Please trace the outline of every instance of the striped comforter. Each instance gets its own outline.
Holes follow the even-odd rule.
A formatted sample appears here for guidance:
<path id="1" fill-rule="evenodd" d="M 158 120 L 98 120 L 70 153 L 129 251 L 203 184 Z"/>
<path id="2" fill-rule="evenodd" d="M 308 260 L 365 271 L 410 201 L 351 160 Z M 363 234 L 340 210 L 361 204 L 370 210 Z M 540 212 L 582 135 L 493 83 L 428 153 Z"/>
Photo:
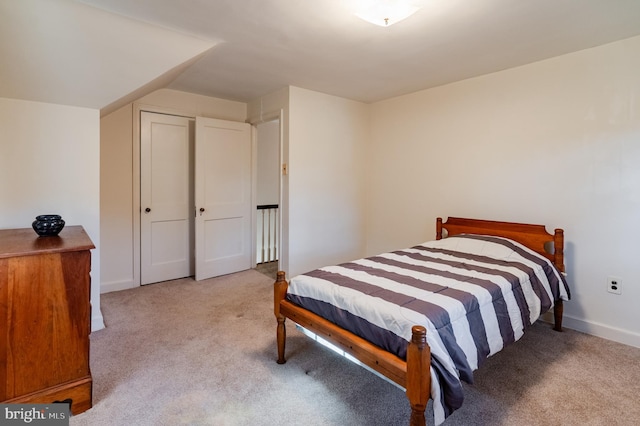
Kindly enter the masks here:
<path id="1" fill-rule="evenodd" d="M 534 322 L 540 315 L 553 307 L 555 299 L 569 300 L 569 290 L 563 276 L 549 260 L 518 243 L 504 238 L 476 235 L 459 235 L 409 248 L 334 266 L 321 268 L 291 279 L 286 298 L 404 359 L 413 324 L 427 328 L 427 341 L 431 349 L 431 387 L 435 423 L 439 424 L 463 403 L 461 380 L 472 384 L 474 371 L 487 358 L 521 337 L 526 327 Z"/>

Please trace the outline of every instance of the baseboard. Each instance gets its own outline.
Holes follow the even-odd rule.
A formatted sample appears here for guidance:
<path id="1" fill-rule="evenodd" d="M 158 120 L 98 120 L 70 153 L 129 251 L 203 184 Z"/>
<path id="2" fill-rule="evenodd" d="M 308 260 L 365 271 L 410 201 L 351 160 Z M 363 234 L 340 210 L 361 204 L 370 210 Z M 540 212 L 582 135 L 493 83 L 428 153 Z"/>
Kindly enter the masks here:
<path id="1" fill-rule="evenodd" d="M 104 328 L 105 328 L 104 319 L 101 313 L 101 309 L 92 309 L 91 328 L 92 332 L 100 330 Z"/>
<path id="2" fill-rule="evenodd" d="M 120 280 L 122 281 L 105 282 L 101 282 L 100 291 L 101 294 L 117 291 L 136 288 L 140 286 L 132 280 Z"/>
<path id="3" fill-rule="evenodd" d="M 121 280 L 123 281 L 106 282 L 101 282 L 100 289 L 101 294 L 138 287 L 140 287 L 131 280 Z M 101 309 L 96 309 L 92 309 L 91 328 L 92 332 L 100 330 L 105 328 L 104 319 L 101 312 Z"/>
<path id="4" fill-rule="evenodd" d="M 635 333 L 594 322 L 580 319 L 564 314 L 562 323 L 564 327 L 598 337 L 620 343 L 635 347 L 640 348 L 640 334 Z M 553 314 L 549 311 L 540 318 L 546 322 L 553 323 Z"/>

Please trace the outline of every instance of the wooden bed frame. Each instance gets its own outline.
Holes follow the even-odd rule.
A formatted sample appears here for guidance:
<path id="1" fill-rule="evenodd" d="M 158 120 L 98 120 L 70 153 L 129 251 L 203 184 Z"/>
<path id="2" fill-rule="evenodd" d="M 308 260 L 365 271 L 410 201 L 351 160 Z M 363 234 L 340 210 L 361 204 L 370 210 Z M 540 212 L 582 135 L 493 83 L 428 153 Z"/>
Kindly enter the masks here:
<path id="1" fill-rule="evenodd" d="M 426 425 L 425 412 L 430 395 L 430 349 L 426 342 L 426 328 L 417 325 L 412 328 L 412 338 L 408 345 L 406 361 L 337 326 L 325 319 L 285 299 L 288 285 L 283 271 L 279 271 L 274 286 L 274 311 L 277 321 L 277 347 L 279 364 L 285 364 L 286 318 L 315 333 L 357 359 L 361 362 L 404 388 L 411 407 L 410 426 L 422 426 Z M 564 238 L 562 229 L 555 229 L 555 234 L 549 234 L 543 225 L 536 225 L 449 217 L 444 224 L 441 218 L 436 219 L 436 239 L 442 239 L 444 229 L 447 237 L 459 234 L 476 234 L 506 237 L 523 244 L 550 259 L 560 271 L 564 273 Z M 554 310 L 555 330 L 562 331 L 563 300 L 556 300 Z M 547 250 L 550 244 L 554 247 L 552 253 Z"/>

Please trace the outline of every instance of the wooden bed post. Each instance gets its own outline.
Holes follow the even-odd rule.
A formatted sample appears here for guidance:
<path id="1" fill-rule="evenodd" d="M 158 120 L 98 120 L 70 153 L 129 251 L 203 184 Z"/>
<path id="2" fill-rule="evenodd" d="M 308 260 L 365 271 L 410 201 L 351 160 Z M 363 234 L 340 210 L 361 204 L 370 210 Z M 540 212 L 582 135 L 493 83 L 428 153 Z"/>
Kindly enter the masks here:
<path id="1" fill-rule="evenodd" d="M 277 349 L 278 355 L 277 364 L 284 364 L 286 360 L 284 355 L 285 353 L 286 329 L 285 324 L 286 317 L 280 313 L 280 303 L 285 297 L 288 288 L 288 284 L 285 278 L 285 271 L 278 271 L 275 283 L 274 284 L 274 311 L 277 321 Z"/>
<path id="2" fill-rule="evenodd" d="M 561 332 L 562 330 L 563 308 L 563 300 L 560 299 L 555 301 L 554 308 L 554 330 L 557 331 Z"/>
<path id="3" fill-rule="evenodd" d="M 554 263 L 556 267 L 561 273 L 565 273 L 564 256 L 564 234 L 563 229 L 556 228 L 554 234 Z M 563 306 L 563 301 L 560 299 L 555 301 L 554 310 L 554 330 L 562 332 Z"/>
<path id="4" fill-rule="evenodd" d="M 407 351 L 406 393 L 411 406 L 411 411 L 410 426 L 426 426 L 425 412 L 430 395 L 431 380 L 430 375 L 430 349 L 426 341 L 426 327 L 416 325 L 412 327 L 412 339 L 408 346 Z"/>
<path id="5" fill-rule="evenodd" d="M 443 221 L 441 217 L 438 217 L 436 221 L 436 240 L 441 240 L 443 236 L 442 235 Z"/>
<path id="6" fill-rule="evenodd" d="M 563 229 L 556 228 L 554 234 L 554 251 L 555 265 L 561 272 L 565 272 L 564 261 L 564 236 Z"/>

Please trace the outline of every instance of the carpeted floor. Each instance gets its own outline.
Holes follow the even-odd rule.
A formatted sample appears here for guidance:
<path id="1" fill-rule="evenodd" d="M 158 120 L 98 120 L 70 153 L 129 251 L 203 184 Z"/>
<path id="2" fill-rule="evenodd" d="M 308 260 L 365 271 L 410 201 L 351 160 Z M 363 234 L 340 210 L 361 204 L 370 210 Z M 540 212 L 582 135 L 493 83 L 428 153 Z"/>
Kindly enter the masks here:
<path id="1" fill-rule="evenodd" d="M 278 261 L 271 261 L 273 262 L 268 262 L 262 263 L 257 265 L 255 270 L 271 278 L 275 281 L 277 272 L 278 270 Z"/>
<path id="2" fill-rule="evenodd" d="M 403 391 L 305 337 L 289 323 L 286 365 L 276 364 L 272 279 L 252 270 L 199 282 L 183 279 L 102 295 L 102 308 L 107 328 L 91 334 L 91 364 L 94 382 L 94 406 L 89 411 L 71 418 L 71 426 L 128 425 L 408 425 L 409 409 Z M 640 406 L 636 403 L 640 388 L 640 350 L 573 331 L 555 332 L 546 323 L 538 323 L 520 340 L 489 360 L 477 371 L 474 385 L 465 386 L 465 405 L 446 421 L 445 425 L 633 425 L 640 423 Z"/>

